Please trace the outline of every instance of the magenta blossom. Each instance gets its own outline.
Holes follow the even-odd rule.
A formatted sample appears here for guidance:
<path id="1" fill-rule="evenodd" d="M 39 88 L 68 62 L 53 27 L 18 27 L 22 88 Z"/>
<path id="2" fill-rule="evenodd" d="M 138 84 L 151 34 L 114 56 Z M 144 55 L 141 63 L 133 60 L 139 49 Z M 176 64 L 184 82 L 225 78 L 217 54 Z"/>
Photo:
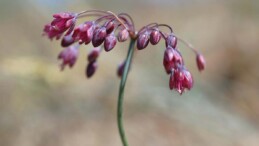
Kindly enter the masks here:
<path id="1" fill-rule="evenodd" d="M 169 82 L 169 86 L 171 90 L 174 89 L 181 94 L 185 91 L 185 89 L 191 90 L 190 89 L 192 88 L 193 84 L 193 80 L 192 76 L 188 70 L 187 70 L 183 67 L 179 67 L 175 69 L 173 69 L 173 71 L 171 73 Z"/>
<path id="2" fill-rule="evenodd" d="M 58 13 L 53 15 L 54 19 L 51 23 L 45 25 L 44 30 L 44 35 L 46 35 L 51 39 L 53 39 L 55 36 L 57 40 L 58 39 L 62 36 L 63 33 L 69 29 L 70 30 L 66 33 L 69 34 L 72 32 L 72 31 L 76 21 L 76 16 L 78 15 L 74 13 L 62 12 L 63 13 Z"/>
<path id="3" fill-rule="evenodd" d="M 70 68 L 72 68 L 76 61 L 78 56 L 78 51 L 79 47 L 78 45 L 76 46 L 70 46 L 66 48 L 62 51 L 60 53 L 58 56 L 58 59 L 62 60 L 62 64 L 60 65 L 61 69 L 61 70 L 65 70 L 64 69 L 67 64 Z"/>
<path id="4" fill-rule="evenodd" d="M 185 68 L 184 59 L 178 47 L 178 43 L 180 42 L 184 44 L 196 54 L 196 63 L 199 70 L 200 71 L 204 70 L 205 66 L 205 58 L 188 43 L 176 35 L 168 24 L 151 23 L 144 26 L 140 30 L 135 29 L 133 19 L 127 13 L 121 13 L 117 15 L 109 11 L 90 10 L 77 13 L 63 12 L 61 13 L 53 14 L 54 20 L 50 23 L 44 26 L 44 34 L 48 36 L 50 39 L 54 38 L 58 39 L 62 37 L 61 46 L 66 48 L 60 53 L 58 58 L 62 60 L 61 69 L 62 71 L 67 64 L 70 68 L 75 64 L 78 54 L 78 46 L 83 44 L 87 45 L 91 44 L 95 48 L 87 55 L 88 64 L 85 71 L 88 78 L 92 77 L 95 73 L 97 69 L 97 61 L 103 48 L 107 53 L 114 49 L 119 42 L 124 42 L 129 39 L 133 44 L 132 48 L 136 48 L 140 50 L 147 48 L 149 44 L 154 45 L 158 45 L 163 39 L 166 48 L 164 52 L 163 65 L 166 72 L 170 77 L 170 89 L 174 89 L 181 94 L 187 89 L 190 90 L 193 85 L 193 79 L 191 73 Z M 117 76 L 122 77 L 127 60 L 124 60 L 119 66 L 117 70 Z M 76 26 L 76 20 L 87 17 L 89 16 L 98 17 L 95 19 L 88 20 Z M 166 32 L 161 27 L 168 28 Z"/>

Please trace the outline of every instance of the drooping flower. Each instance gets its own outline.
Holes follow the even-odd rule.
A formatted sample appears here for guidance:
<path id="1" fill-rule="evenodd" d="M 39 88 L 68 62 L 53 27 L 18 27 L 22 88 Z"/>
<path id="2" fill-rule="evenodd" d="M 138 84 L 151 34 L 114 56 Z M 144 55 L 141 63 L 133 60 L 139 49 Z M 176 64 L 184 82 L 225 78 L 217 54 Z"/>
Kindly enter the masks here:
<path id="1" fill-rule="evenodd" d="M 53 15 L 54 19 L 51 23 L 45 25 L 44 31 L 44 35 L 46 35 L 51 39 L 53 39 L 55 37 L 57 39 L 59 39 L 63 33 L 69 29 L 70 29 L 69 32 L 72 32 L 73 28 L 75 24 L 77 14 L 73 13 L 63 12 L 62 13 L 58 13 Z M 69 33 L 65 34 L 68 35 Z"/>
<path id="2" fill-rule="evenodd" d="M 67 64 L 71 69 L 73 67 L 77 59 L 78 55 L 78 50 L 79 46 L 77 45 L 72 45 L 74 46 L 70 46 L 66 48 L 62 51 L 60 53 L 58 56 L 58 59 L 62 60 L 62 62 L 60 66 L 62 71 L 63 69 L 64 71 L 64 69 Z"/>
<path id="3" fill-rule="evenodd" d="M 181 66 L 177 68 L 172 71 L 170 75 L 169 86 L 172 91 L 173 89 L 177 91 L 178 93 L 182 94 L 185 90 L 186 89 L 190 90 L 192 88 L 193 84 L 193 79 L 191 73 L 182 66 Z"/>
<path id="4" fill-rule="evenodd" d="M 93 76 L 97 69 L 97 60 L 103 47 L 106 52 L 108 52 L 115 48 L 117 42 L 124 42 L 128 39 L 135 43 L 138 50 L 142 50 L 148 46 L 149 42 L 153 45 L 157 45 L 164 38 L 166 48 L 164 53 L 163 64 L 165 70 L 168 75 L 170 75 L 169 85 L 170 89 L 174 89 L 181 94 L 187 89 L 190 90 L 193 85 L 193 79 L 191 73 L 185 68 L 183 57 L 177 46 L 178 41 L 184 44 L 194 52 L 196 53 L 196 61 L 199 71 L 204 70 L 206 63 L 204 57 L 188 43 L 176 35 L 168 24 L 151 23 L 144 26 L 138 31 L 135 28 L 133 20 L 127 13 L 121 13 L 117 15 L 109 11 L 106 11 L 91 10 L 89 11 L 85 11 L 78 13 L 72 13 L 66 12 L 58 13 L 53 15 L 54 19 L 52 22 L 44 26 L 43 34 L 51 39 L 55 38 L 57 39 L 62 38 L 61 42 L 61 46 L 66 48 L 59 54 L 58 58 L 62 60 L 61 69 L 62 71 L 67 65 L 71 68 L 76 62 L 78 55 L 78 47 L 79 45 L 92 43 L 94 47 L 87 56 L 88 64 L 85 71 L 86 76 L 89 78 Z M 76 26 L 76 19 L 91 16 L 97 17 L 97 19 L 85 22 Z M 124 71 L 126 61 L 124 61 L 118 66 L 117 75 L 121 77 Z M 160 27 L 164 27 L 168 28 L 170 32 L 165 32 L 160 29 Z"/>

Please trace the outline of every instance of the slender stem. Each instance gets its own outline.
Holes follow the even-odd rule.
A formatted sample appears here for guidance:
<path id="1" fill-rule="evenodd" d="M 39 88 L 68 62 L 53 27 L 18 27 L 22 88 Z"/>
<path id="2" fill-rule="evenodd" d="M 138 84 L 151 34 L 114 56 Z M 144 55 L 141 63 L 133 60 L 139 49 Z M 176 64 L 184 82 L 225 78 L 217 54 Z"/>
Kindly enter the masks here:
<path id="1" fill-rule="evenodd" d="M 123 104 L 124 90 L 127 78 L 133 55 L 134 50 L 135 40 L 133 39 L 131 39 L 127 56 L 125 64 L 124 69 L 121 80 L 120 85 L 118 98 L 117 109 L 117 122 L 120 136 L 123 146 L 128 146 L 127 140 L 124 129 L 123 124 Z"/>

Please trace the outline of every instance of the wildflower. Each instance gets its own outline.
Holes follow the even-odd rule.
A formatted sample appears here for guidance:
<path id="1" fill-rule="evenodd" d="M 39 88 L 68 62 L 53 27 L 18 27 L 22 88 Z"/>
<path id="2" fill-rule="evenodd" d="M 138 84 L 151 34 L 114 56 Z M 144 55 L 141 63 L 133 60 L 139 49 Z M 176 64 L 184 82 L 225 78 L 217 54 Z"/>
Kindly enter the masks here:
<path id="1" fill-rule="evenodd" d="M 199 53 L 188 43 L 176 35 L 168 24 L 151 23 L 144 26 L 138 31 L 135 28 L 133 20 L 127 13 L 121 13 L 117 15 L 109 11 L 90 10 L 88 11 L 84 11 L 80 13 L 72 13 L 66 12 L 58 13 L 53 15 L 54 19 L 52 22 L 44 26 L 43 34 L 51 39 L 55 38 L 58 39 L 62 37 L 61 46 L 66 48 L 59 54 L 58 58 L 62 60 L 61 69 L 62 71 L 67 64 L 70 68 L 75 64 L 78 54 L 78 46 L 80 45 L 92 43 L 94 47 L 87 56 L 88 63 L 86 68 L 85 73 L 88 78 L 92 77 L 97 68 L 97 60 L 102 49 L 101 48 L 108 52 L 115 48 L 117 42 L 124 42 L 128 39 L 135 43 L 138 50 L 142 50 L 148 46 L 149 42 L 153 45 L 157 45 L 163 38 L 165 42 L 165 48 L 163 61 L 163 65 L 166 72 L 170 77 L 169 84 L 170 89 L 174 89 L 181 94 L 187 89 L 190 90 L 193 85 L 193 79 L 191 73 L 185 68 L 183 57 L 177 46 L 178 42 L 179 41 L 184 44 L 196 54 L 196 61 L 199 71 L 204 70 L 206 62 L 203 56 Z M 127 59 L 118 66 L 117 74 L 120 78 L 123 74 L 126 62 L 131 60 Z M 87 16 L 95 16 L 98 18 L 90 21 L 86 21 L 76 26 L 76 21 Z M 159 28 L 164 27 L 169 28 L 169 32 L 164 32 Z M 134 49 L 134 44 L 130 47 Z"/>
<path id="2" fill-rule="evenodd" d="M 169 86 L 171 90 L 175 89 L 178 93 L 182 94 L 185 90 L 186 89 L 190 90 L 192 88 L 193 84 L 193 79 L 189 71 L 187 70 L 182 66 L 181 66 L 177 68 L 172 71 L 170 76 L 169 85 Z"/>
<path id="3" fill-rule="evenodd" d="M 72 33 L 73 28 L 75 24 L 77 14 L 73 13 L 61 12 L 63 13 L 58 13 L 53 15 L 54 19 L 51 23 L 45 25 L 44 31 L 44 35 L 46 35 L 51 39 L 55 37 L 58 39 L 59 39 L 64 32 L 69 29 L 70 29 L 68 34 L 67 32 L 67 36 L 71 31 Z"/>
<path id="4" fill-rule="evenodd" d="M 62 60 L 62 64 L 60 65 L 61 69 L 61 70 L 65 70 L 64 69 L 67 64 L 70 68 L 72 68 L 76 61 L 78 56 L 78 50 L 79 46 L 75 45 L 77 46 L 70 46 L 66 48 L 62 51 L 60 53 L 58 56 L 58 59 Z"/>

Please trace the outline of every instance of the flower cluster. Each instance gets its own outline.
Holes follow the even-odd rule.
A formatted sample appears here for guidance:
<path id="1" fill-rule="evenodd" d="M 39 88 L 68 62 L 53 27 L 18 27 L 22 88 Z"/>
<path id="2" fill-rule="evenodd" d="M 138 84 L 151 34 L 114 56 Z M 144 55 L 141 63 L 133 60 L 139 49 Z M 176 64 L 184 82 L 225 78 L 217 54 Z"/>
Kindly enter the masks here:
<path id="1" fill-rule="evenodd" d="M 187 89 L 190 90 L 193 85 L 193 79 L 191 74 L 185 67 L 183 58 L 177 46 L 178 41 L 180 41 L 191 49 L 196 55 L 196 60 L 198 68 L 201 72 L 205 67 L 205 58 L 199 53 L 188 43 L 176 35 L 175 34 L 170 26 L 165 24 L 151 23 L 143 27 L 138 31 L 136 31 L 132 18 L 126 13 L 121 13 L 117 15 L 109 11 L 91 10 L 78 13 L 62 12 L 53 15 L 54 19 L 51 23 L 45 25 L 43 34 L 47 36 L 50 40 L 54 38 L 58 39 L 62 38 L 61 42 L 61 46 L 65 48 L 59 55 L 58 58 L 62 60 L 61 69 L 62 70 L 68 65 L 71 69 L 77 60 L 79 46 L 83 44 L 88 45 L 86 44 L 92 43 L 93 48 L 87 56 L 88 64 L 85 72 L 87 77 L 89 78 L 93 76 L 97 69 L 97 60 L 103 48 L 107 52 L 111 51 L 116 46 L 117 42 L 124 42 L 129 39 L 136 40 L 137 45 L 136 46 L 138 50 L 145 49 L 149 44 L 156 45 L 163 39 L 165 40 L 165 48 L 163 63 L 166 73 L 170 75 L 169 85 L 170 89 L 174 89 L 181 94 Z M 94 20 L 90 20 L 76 26 L 76 20 L 84 17 L 95 18 Z M 123 73 L 125 65 L 125 60 L 118 66 L 117 75 L 120 77 Z M 160 27 L 165 27 L 169 29 L 169 32 L 164 32 L 160 30 Z"/>

